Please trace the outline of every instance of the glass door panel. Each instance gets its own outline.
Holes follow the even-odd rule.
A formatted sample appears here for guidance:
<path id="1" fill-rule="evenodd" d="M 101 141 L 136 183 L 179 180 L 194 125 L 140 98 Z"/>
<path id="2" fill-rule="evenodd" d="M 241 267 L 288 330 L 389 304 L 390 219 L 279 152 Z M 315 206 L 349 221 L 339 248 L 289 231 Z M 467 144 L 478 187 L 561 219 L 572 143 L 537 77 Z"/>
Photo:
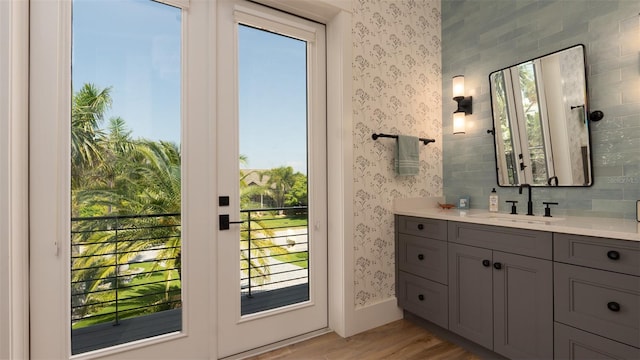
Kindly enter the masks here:
<path id="1" fill-rule="evenodd" d="M 158 335 L 181 330 L 181 155 L 180 150 L 181 98 L 181 9 L 151 1 L 97 1 L 73 0 L 72 13 L 71 187 L 71 329 L 72 355 Z"/>
<path id="2" fill-rule="evenodd" d="M 239 92 L 240 198 L 242 226 L 240 232 L 241 314 L 246 315 L 309 300 L 308 226 L 307 137 L 307 42 L 271 32 L 240 24 L 238 28 L 239 68 L 238 72 Z"/>

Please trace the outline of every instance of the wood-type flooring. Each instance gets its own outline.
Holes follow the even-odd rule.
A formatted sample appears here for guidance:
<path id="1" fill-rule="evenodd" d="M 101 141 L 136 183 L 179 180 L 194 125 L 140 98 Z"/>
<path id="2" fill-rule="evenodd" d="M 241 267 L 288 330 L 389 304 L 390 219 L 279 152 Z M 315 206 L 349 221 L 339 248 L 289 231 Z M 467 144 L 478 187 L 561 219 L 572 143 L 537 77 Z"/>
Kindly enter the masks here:
<path id="1" fill-rule="evenodd" d="M 350 359 L 367 360 L 381 359 L 398 360 L 420 359 L 465 360 L 479 360 L 479 357 L 452 343 L 435 336 L 423 328 L 409 321 L 402 319 L 347 338 L 342 338 L 333 332 L 249 358 L 253 360 L 326 360 Z"/>

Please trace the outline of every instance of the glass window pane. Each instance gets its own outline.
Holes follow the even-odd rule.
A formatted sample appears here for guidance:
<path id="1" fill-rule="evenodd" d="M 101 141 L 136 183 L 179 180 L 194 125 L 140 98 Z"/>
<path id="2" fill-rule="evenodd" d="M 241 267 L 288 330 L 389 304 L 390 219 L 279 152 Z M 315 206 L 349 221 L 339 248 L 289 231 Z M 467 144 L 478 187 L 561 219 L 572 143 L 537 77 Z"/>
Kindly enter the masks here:
<path id="1" fill-rule="evenodd" d="M 180 132 L 181 80 L 181 9 L 146 0 L 73 0 L 71 159 L 71 283 L 72 353 L 76 354 L 167 333 L 181 330 L 181 234 L 181 177 Z"/>

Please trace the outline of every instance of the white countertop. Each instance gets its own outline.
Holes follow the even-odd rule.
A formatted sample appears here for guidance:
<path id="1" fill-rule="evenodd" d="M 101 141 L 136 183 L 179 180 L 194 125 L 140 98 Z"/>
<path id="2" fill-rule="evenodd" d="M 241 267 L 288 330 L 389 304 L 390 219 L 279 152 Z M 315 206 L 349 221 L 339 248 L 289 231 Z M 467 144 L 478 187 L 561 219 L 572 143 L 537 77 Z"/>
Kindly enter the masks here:
<path id="1" fill-rule="evenodd" d="M 566 216 L 547 218 L 540 216 L 512 215 L 505 213 L 490 213 L 486 210 L 477 209 L 465 210 L 454 209 L 444 210 L 438 207 L 437 202 L 444 202 L 443 198 L 423 198 L 397 199 L 394 203 L 394 213 L 400 215 L 482 224 L 553 232 L 619 239 L 625 240 L 640 241 L 640 223 L 634 220 L 607 218 L 601 218 Z"/>

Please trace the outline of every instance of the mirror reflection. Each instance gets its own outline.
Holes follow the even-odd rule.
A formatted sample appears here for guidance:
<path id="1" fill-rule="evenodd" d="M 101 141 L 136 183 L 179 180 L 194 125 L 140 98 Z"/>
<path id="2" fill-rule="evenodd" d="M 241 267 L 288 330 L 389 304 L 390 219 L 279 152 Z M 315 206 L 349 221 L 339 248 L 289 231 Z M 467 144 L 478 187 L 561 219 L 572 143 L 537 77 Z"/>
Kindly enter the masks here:
<path id="1" fill-rule="evenodd" d="M 583 44 L 572 47 L 494 72 L 489 75 L 491 91 L 498 184 L 502 186 L 518 186 L 522 184 L 529 184 L 533 186 L 590 186 L 592 182 L 592 174 L 588 118 L 585 63 Z"/>

